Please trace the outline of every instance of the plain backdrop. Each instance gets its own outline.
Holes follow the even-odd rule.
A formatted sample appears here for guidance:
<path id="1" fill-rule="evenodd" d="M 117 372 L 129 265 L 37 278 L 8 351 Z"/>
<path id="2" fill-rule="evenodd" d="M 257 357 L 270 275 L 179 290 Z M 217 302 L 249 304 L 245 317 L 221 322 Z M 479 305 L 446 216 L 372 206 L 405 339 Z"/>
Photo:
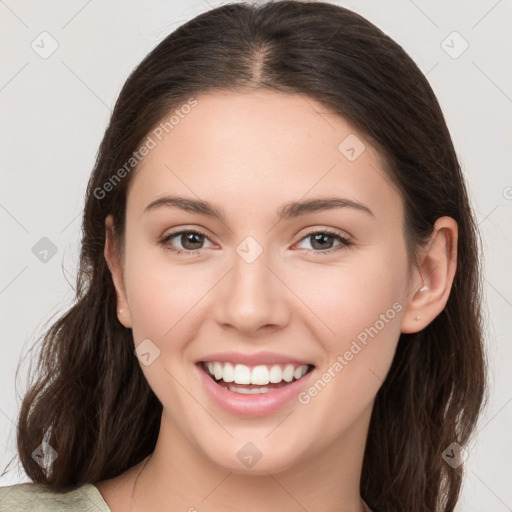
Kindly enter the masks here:
<path id="1" fill-rule="evenodd" d="M 0 220 L 1 229 L 0 304 L 1 323 L 0 358 L 0 472 L 16 453 L 15 424 L 27 382 L 26 375 L 33 358 L 27 351 L 44 330 L 46 321 L 55 320 L 70 304 L 77 267 L 81 218 L 86 184 L 114 102 L 128 74 L 151 49 L 178 26 L 198 14 L 223 3 L 214 0 L 120 1 L 79 0 L 38 1 L 0 0 L 0 42 L 2 50 L 0 71 L 1 151 Z M 365 16 L 399 43 L 426 74 L 442 106 L 465 176 L 483 240 L 485 280 L 486 343 L 489 359 L 490 400 L 467 458 L 467 472 L 459 512 L 512 511 L 512 372 L 512 279 L 510 270 L 512 238 L 510 223 L 512 211 L 512 1 L 353 0 L 336 2 Z M 29 480 L 16 466 L 0 480 L 0 486 Z M 51 248 L 42 257 L 40 247 Z M 16 369 L 21 362 L 15 388 Z"/>

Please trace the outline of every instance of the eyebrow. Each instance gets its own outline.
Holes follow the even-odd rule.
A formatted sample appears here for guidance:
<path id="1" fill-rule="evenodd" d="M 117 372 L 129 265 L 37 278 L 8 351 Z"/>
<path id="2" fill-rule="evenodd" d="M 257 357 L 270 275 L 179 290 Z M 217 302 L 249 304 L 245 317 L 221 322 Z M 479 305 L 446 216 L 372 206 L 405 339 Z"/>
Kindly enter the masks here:
<path id="1" fill-rule="evenodd" d="M 280 220 L 284 220 L 297 217 L 311 213 L 337 208 L 351 208 L 368 214 L 374 216 L 373 212 L 366 206 L 358 202 L 347 199 L 334 197 L 327 197 L 301 201 L 293 201 L 288 203 L 277 209 L 277 214 Z M 153 201 L 145 207 L 144 213 L 154 210 L 161 207 L 176 207 L 182 210 L 218 219 L 224 221 L 226 216 L 224 210 L 204 200 L 194 199 L 176 196 L 164 196 Z"/>

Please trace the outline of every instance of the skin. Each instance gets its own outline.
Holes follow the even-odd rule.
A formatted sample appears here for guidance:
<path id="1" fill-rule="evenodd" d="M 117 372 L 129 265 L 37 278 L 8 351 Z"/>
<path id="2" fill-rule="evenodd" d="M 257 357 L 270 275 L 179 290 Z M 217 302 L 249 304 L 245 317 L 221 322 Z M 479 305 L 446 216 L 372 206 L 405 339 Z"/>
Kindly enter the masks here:
<path id="1" fill-rule="evenodd" d="M 346 121 L 305 96 L 259 90 L 251 93 L 210 93 L 197 96 L 198 105 L 143 159 L 130 184 L 127 200 L 125 251 L 122 257 L 112 241 L 112 219 L 107 217 L 105 253 L 118 295 L 119 322 L 132 329 L 135 347 L 148 337 L 161 352 L 150 365 L 140 367 L 164 407 L 157 447 L 148 459 L 114 479 L 96 483 L 113 512 L 128 510 L 232 511 L 247 510 L 360 512 L 359 485 L 364 448 L 374 399 L 390 367 L 401 332 L 418 332 L 445 308 L 456 267 L 457 223 L 447 216 L 437 220 L 430 243 L 420 253 L 419 267 L 409 267 L 403 231 L 404 212 L 401 196 L 386 178 L 377 151 Z M 246 418 L 226 413 L 210 400 L 193 366 L 196 360 L 215 351 L 258 352 L 265 349 L 302 358 L 315 364 L 316 380 L 346 352 L 357 335 L 376 322 L 396 302 L 402 308 L 306 406 L 294 399 L 278 412 L 255 418 Z M 374 215 L 348 207 L 325 210 L 278 222 L 276 210 L 288 201 L 336 196 L 363 203 Z M 142 213 L 150 202 L 169 193 L 216 204 L 227 214 L 224 221 L 169 207 Z M 195 228 L 205 233 L 200 254 L 175 254 L 158 243 L 161 238 L 180 229 Z M 328 239 L 325 248 L 341 249 L 325 255 L 310 235 L 327 228 L 352 241 L 352 245 L 341 248 L 336 238 Z M 251 265 L 238 255 L 235 248 L 250 234 L 264 250 Z M 338 150 L 339 143 L 353 133 L 366 145 L 358 159 L 350 161 Z M 255 444 L 263 456 L 251 469 L 243 466 L 236 454 L 247 441 Z M 166 243 L 186 251 L 188 241 L 179 236 Z"/>

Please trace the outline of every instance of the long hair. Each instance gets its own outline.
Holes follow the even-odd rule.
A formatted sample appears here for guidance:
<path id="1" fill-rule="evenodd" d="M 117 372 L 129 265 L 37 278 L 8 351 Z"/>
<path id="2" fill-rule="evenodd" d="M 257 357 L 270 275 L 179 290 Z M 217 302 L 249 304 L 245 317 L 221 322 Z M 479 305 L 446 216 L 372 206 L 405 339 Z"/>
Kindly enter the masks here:
<path id="1" fill-rule="evenodd" d="M 116 242 L 122 251 L 127 188 L 137 167 L 132 159 L 155 126 L 202 92 L 224 91 L 249 92 L 261 88 L 306 95 L 347 120 L 378 150 L 386 173 L 403 196 L 405 207 L 404 231 L 411 265 L 441 215 L 454 218 L 458 225 L 457 270 L 445 309 L 419 333 L 401 334 L 392 366 L 375 399 L 364 456 L 360 488 L 361 495 L 375 512 L 452 512 L 460 495 L 464 464 L 452 467 L 442 454 L 453 442 L 466 448 L 487 398 L 486 365 L 482 334 L 480 245 L 477 227 L 468 198 L 465 182 L 441 108 L 426 78 L 402 47 L 362 16 L 334 4 L 302 1 L 271 1 L 264 4 L 232 3 L 204 12 L 175 30 L 156 46 L 132 72 L 121 91 L 101 143 L 87 189 L 82 224 L 81 250 L 74 304 L 47 331 L 42 340 L 37 375 L 23 399 L 17 426 L 17 449 L 27 477 L 58 492 L 82 483 L 92 483 L 117 476 L 142 460 L 154 450 L 159 430 L 162 406 L 147 383 L 134 352 L 132 333 L 116 317 L 116 294 L 104 254 L 106 215 L 113 214 Z M 31 455 L 44 440 L 59 454 L 48 472 L 44 470 Z"/>

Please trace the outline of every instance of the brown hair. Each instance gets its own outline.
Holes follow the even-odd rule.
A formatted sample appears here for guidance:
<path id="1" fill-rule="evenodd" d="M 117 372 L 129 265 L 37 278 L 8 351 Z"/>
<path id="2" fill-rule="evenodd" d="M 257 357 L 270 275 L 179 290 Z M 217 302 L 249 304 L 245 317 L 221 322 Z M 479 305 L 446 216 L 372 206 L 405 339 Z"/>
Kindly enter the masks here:
<path id="1" fill-rule="evenodd" d="M 120 94 L 100 146 L 88 185 L 82 228 L 83 234 L 74 305 L 45 333 L 38 365 L 39 374 L 24 398 L 19 416 L 17 438 L 20 459 L 29 478 L 59 491 L 81 483 L 92 483 L 119 475 L 153 452 L 158 435 L 162 406 L 147 383 L 134 352 L 132 332 L 117 321 L 115 288 L 104 255 L 106 215 L 113 214 L 117 242 L 122 250 L 127 190 L 133 170 L 105 193 L 104 185 L 133 155 L 151 131 L 167 115 L 199 93 L 218 90 L 244 92 L 264 88 L 311 97 L 350 122 L 380 153 L 388 176 L 399 189 L 405 204 L 405 232 L 411 264 L 440 216 L 451 216 L 458 224 L 457 269 L 446 308 L 421 332 L 401 335 L 391 369 L 376 396 L 363 463 L 360 493 L 374 512 L 398 511 L 421 512 L 453 511 L 461 489 L 463 465 L 453 468 L 442 459 L 442 452 L 454 441 L 466 447 L 486 399 L 486 364 L 482 338 L 481 285 L 478 234 L 461 170 L 443 114 L 428 81 L 403 49 L 369 21 L 345 8 L 324 2 L 271 1 L 259 6 L 234 2 L 205 12 L 178 28 L 153 49 L 129 76 Z M 43 470 L 30 454 L 45 438 L 58 454 L 50 473 Z"/>

